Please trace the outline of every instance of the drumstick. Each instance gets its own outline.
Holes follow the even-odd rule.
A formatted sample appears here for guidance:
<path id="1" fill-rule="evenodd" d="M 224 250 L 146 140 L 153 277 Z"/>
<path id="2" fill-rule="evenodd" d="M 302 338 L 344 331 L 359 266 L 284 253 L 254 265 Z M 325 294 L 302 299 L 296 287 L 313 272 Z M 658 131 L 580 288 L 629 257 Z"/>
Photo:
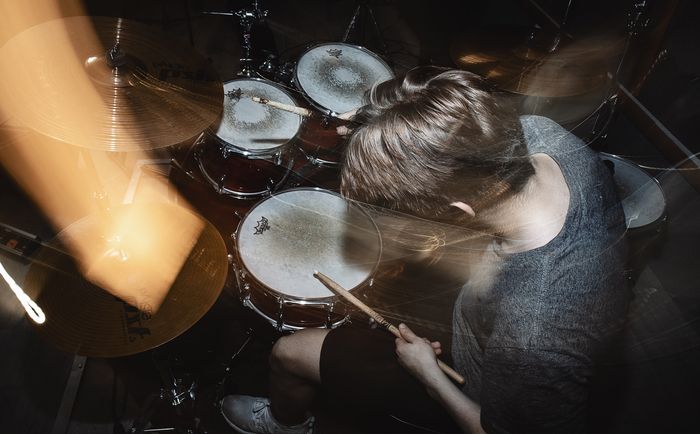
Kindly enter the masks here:
<path id="1" fill-rule="evenodd" d="M 282 110 L 297 114 L 304 117 L 311 117 L 314 113 L 310 110 L 301 107 L 285 104 L 278 102 L 255 96 L 252 96 L 251 99 L 255 102 L 273 107 Z"/>
<path id="2" fill-rule="evenodd" d="M 379 324 L 389 330 L 395 336 L 399 338 L 403 338 L 398 329 L 387 321 L 378 313 L 369 307 L 326 275 L 318 271 L 314 271 L 313 275 L 335 294 L 341 296 L 361 310 L 373 319 Z M 438 359 L 437 362 L 441 370 L 450 378 L 460 384 L 465 384 L 464 378 L 447 364 Z"/>

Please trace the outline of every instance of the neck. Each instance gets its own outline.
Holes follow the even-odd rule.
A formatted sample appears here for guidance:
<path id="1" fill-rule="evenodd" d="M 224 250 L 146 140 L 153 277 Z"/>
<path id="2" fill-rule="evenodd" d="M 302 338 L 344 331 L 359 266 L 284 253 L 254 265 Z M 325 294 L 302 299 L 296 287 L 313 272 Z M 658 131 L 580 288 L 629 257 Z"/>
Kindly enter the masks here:
<path id="1" fill-rule="evenodd" d="M 559 167 L 555 161 L 545 154 L 537 154 L 532 157 L 535 173 L 519 193 L 492 207 L 479 213 L 478 219 L 491 227 L 496 239 L 505 253 L 515 253 L 530 250 L 543 246 L 557 236 L 564 224 L 569 203 L 569 192 L 568 187 Z"/>

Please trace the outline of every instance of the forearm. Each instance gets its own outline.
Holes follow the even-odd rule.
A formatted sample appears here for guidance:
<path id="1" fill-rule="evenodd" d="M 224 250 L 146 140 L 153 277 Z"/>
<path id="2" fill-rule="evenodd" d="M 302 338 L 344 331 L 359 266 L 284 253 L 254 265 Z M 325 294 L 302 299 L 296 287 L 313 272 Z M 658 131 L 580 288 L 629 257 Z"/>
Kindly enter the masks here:
<path id="1" fill-rule="evenodd" d="M 480 417 L 481 410 L 479 405 L 468 397 L 451 382 L 442 372 L 438 371 L 436 374 L 426 381 L 426 389 L 431 396 L 443 406 L 463 432 L 472 434 L 485 433 L 481 426 Z"/>

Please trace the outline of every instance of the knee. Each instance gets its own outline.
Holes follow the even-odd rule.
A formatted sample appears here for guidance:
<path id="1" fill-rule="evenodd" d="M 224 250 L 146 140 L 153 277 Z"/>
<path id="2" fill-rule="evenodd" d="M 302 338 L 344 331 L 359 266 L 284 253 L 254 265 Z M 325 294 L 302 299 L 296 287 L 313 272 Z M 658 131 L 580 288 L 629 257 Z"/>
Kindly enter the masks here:
<path id="1" fill-rule="evenodd" d="M 272 349 L 270 357 L 270 363 L 271 367 L 275 372 L 282 373 L 295 373 L 295 367 L 298 363 L 300 358 L 298 353 L 300 346 L 296 342 L 296 334 L 284 336 L 277 340 Z"/>
<path id="2" fill-rule="evenodd" d="M 273 373 L 277 374 L 290 375 L 314 381 L 320 381 L 320 360 L 321 352 L 324 340 L 329 330 L 323 329 L 305 329 L 281 338 L 273 346 L 270 358 L 270 363 Z"/>

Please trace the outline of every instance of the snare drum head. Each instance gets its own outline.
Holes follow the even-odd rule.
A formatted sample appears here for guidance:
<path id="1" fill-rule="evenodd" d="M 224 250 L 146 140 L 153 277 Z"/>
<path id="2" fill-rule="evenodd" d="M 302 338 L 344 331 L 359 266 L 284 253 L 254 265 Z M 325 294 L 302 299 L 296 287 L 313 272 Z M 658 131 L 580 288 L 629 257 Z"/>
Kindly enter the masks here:
<path id="1" fill-rule="evenodd" d="M 292 97 L 276 85 L 261 79 L 244 78 L 229 81 L 224 84 L 224 106 L 221 120 L 215 131 L 216 136 L 223 142 L 241 150 L 256 153 L 273 152 L 287 143 L 296 136 L 301 124 L 301 116 L 252 101 L 251 97 L 256 96 L 289 105 L 297 105 Z M 232 98 L 228 96 L 228 92 L 235 92 L 241 90 L 241 98 Z"/>
<path id="2" fill-rule="evenodd" d="M 618 195 L 621 201 L 626 220 L 627 228 L 636 229 L 652 224 L 662 218 L 665 213 L 666 205 L 664 194 L 660 186 L 656 180 L 648 175 L 635 164 L 617 156 L 601 153 L 601 158 L 612 163 L 614 171 L 613 177 Z"/>
<path id="3" fill-rule="evenodd" d="M 276 292 L 288 297 L 304 299 L 329 297 L 334 295 L 312 275 L 316 269 L 330 277 L 346 289 L 352 290 L 369 279 L 379 260 L 381 249 L 378 232 L 371 218 L 358 207 L 349 203 L 339 196 L 324 190 L 308 189 L 296 189 L 286 191 L 267 198 L 252 209 L 240 224 L 237 235 L 239 256 L 247 271 L 262 284 Z"/>
<path id="4" fill-rule="evenodd" d="M 373 85 L 393 78 L 393 73 L 386 63 L 373 53 L 367 50 L 347 44 L 337 43 L 333 44 L 321 44 L 305 52 L 298 61 L 296 69 L 296 76 L 297 84 L 308 97 L 319 106 L 339 114 L 361 107 L 364 103 L 364 95 Z"/>

